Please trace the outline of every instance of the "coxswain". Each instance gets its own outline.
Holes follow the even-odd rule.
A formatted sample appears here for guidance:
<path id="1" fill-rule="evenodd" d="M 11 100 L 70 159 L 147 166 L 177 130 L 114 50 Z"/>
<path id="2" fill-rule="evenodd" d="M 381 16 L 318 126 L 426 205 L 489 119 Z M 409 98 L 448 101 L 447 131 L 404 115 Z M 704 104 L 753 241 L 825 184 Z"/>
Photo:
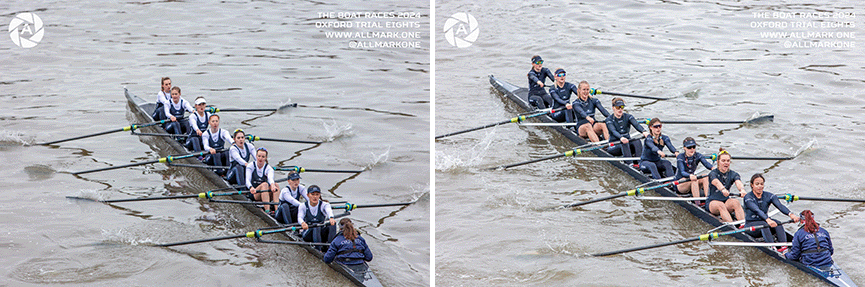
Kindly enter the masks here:
<path id="1" fill-rule="evenodd" d="M 297 218 L 303 230 L 302 237 L 305 242 L 324 243 L 331 242 L 336 235 L 336 227 L 332 209 L 330 204 L 320 198 L 321 190 L 317 185 L 312 185 L 307 188 L 308 201 L 299 207 Z M 310 228 L 308 224 L 312 223 L 327 223 L 326 227 L 316 227 Z"/>
<path id="2" fill-rule="evenodd" d="M 717 167 L 709 172 L 709 192 L 707 196 L 706 210 L 715 215 L 720 216 L 723 222 L 733 222 L 730 212 L 734 212 L 737 219 L 744 219 L 744 212 L 741 205 L 736 199 L 729 197 L 730 193 L 729 189 L 735 184 L 742 198 L 746 195 L 743 184 L 738 173 L 730 169 L 731 159 L 731 155 L 721 147 L 719 151 Z"/>
<path id="3" fill-rule="evenodd" d="M 703 177 L 698 179 L 695 173 L 699 164 L 701 164 L 708 170 L 712 170 L 713 166 L 702 154 L 696 151 L 697 144 L 692 137 L 686 137 L 683 141 L 684 153 L 680 153 L 677 157 L 677 172 L 674 180 L 678 181 L 682 178 L 688 178 L 689 182 L 685 184 L 681 184 L 677 185 L 677 190 L 679 194 L 687 194 L 690 192 L 694 198 L 701 197 L 701 194 L 707 194 L 709 189 L 709 181 L 707 177 Z M 701 201 L 694 203 L 702 206 L 706 203 Z"/>
<path id="4" fill-rule="evenodd" d="M 805 210 L 800 213 L 802 226 L 794 235 L 791 247 L 788 252 L 784 254 L 787 259 L 792 260 L 796 260 L 808 266 L 812 266 L 822 270 L 828 270 L 834 263 L 831 257 L 834 253 L 834 249 L 832 243 L 829 233 L 815 222 L 813 214 L 810 210 Z"/>
<path id="5" fill-rule="evenodd" d="M 643 144 L 645 149 L 641 156 L 640 164 L 640 169 L 651 174 L 654 179 L 658 179 L 673 176 L 674 171 L 671 163 L 663 158 L 667 156 L 663 151 L 665 147 L 677 157 L 679 153 L 672 144 L 670 138 L 662 133 L 662 122 L 657 118 L 652 118 L 649 124 L 649 135 L 645 137 Z"/>
<path id="6" fill-rule="evenodd" d="M 274 169 L 267 163 L 268 154 L 267 149 L 261 147 L 256 150 L 256 160 L 248 164 L 246 168 L 246 185 L 253 197 L 255 201 L 264 202 L 272 202 L 276 204 L 279 197 L 279 189 L 278 184 L 274 182 Z M 275 215 L 270 205 L 263 205 L 263 209 L 272 216 Z"/>
<path id="7" fill-rule="evenodd" d="M 635 157 L 641 157 L 643 148 L 640 140 L 631 140 L 630 132 L 630 128 L 633 127 L 638 131 L 642 133 L 645 138 L 649 134 L 637 121 L 632 115 L 624 112 L 625 103 L 622 98 L 617 97 L 612 100 L 612 107 L 613 113 L 605 119 L 605 123 L 610 136 L 610 141 L 618 140 L 622 143 L 609 148 L 607 152 L 614 156 Z M 634 161 L 636 165 L 640 161 Z"/>
<path id="8" fill-rule="evenodd" d="M 576 130 L 580 137 L 587 138 L 592 142 L 600 142 L 599 135 L 603 135 L 605 139 L 610 139 L 609 132 L 605 123 L 600 122 L 596 122 L 594 118 L 595 110 L 599 111 L 605 118 L 610 116 L 610 113 L 603 107 L 598 99 L 591 96 L 591 92 L 589 83 L 585 81 L 581 81 L 578 85 L 578 98 L 572 104 L 574 108 L 573 111 L 575 120 L 577 121 Z"/>
<path id="9" fill-rule="evenodd" d="M 211 114 L 209 117 L 209 127 L 202 133 L 201 138 L 204 151 L 208 151 L 210 153 L 205 161 L 208 164 L 214 166 L 223 166 L 229 163 L 229 150 L 217 151 L 217 149 L 224 149 L 226 144 L 234 144 L 233 139 L 227 130 L 219 128 L 220 118 L 218 114 Z M 217 169 L 216 172 L 221 175 L 225 175 L 227 171 L 223 169 Z"/>
<path id="10" fill-rule="evenodd" d="M 347 265 L 356 265 L 365 263 L 373 259 L 372 253 L 364 239 L 360 236 L 359 232 L 355 229 L 351 220 L 347 218 L 342 218 L 339 222 L 340 231 L 336 237 L 332 240 L 329 248 L 323 257 L 323 261 L 328 264 L 334 261 Z"/>
<path id="11" fill-rule="evenodd" d="M 255 148 L 253 144 L 246 141 L 246 135 L 242 129 L 236 129 L 233 134 L 234 142 L 229 149 L 229 155 L 230 167 L 227 176 L 228 181 L 234 184 L 241 184 L 245 183 L 246 167 L 251 161 L 255 152 Z"/>
<path id="12" fill-rule="evenodd" d="M 308 202 L 307 188 L 303 185 L 300 184 L 301 177 L 299 173 L 292 171 L 287 176 L 288 184 L 280 191 L 279 205 L 275 216 L 277 220 L 284 224 L 290 224 L 298 222 L 298 210 L 303 201 Z"/>
<path id="13" fill-rule="evenodd" d="M 532 64 L 532 69 L 527 73 L 529 89 L 528 99 L 529 104 L 539 109 L 544 109 L 550 106 L 553 101 L 551 97 L 544 88 L 545 86 L 545 81 L 548 77 L 554 83 L 555 79 L 551 71 L 547 68 L 543 68 L 543 60 L 540 56 L 536 55 L 531 58 Z"/>
<path id="14" fill-rule="evenodd" d="M 209 119 L 211 114 L 205 111 L 206 107 L 206 100 L 202 97 L 197 97 L 195 100 L 195 112 L 189 116 L 189 125 L 191 128 L 185 144 L 186 148 L 197 152 L 202 151 L 202 140 L 201 135 L 209 128 Z"/>
<path id="15" fill-rule="evenodd" d="M 168 104 L 171 99 L 171 87 L 172 89 L 171 79 L 168 77 L 163 77 L 160 82 L 161 82 L 161 90 L 157 93 L 156 106 L 151 116 L 155 121 L 159 121 L 165 119 L 164 106 Z"/>
<path id="16" fill-rule="evenodd" d="M 185 134 L 189 129 L 189 122 L 182 120 L 178 121 L 178 119 L 183 117 L 185 112 L 194 113 L 195 111 L 190 104 L 181 97 L 181 91 L 179 87 L 175 86 L 171 88 L 171 100 L 164 107 L 166 119 L 170 119 L 172 121 L 165 124 L 165 131 L 171 134 Z"/>
<path id="17" fill-rule="evenodd" d="M 555 72 L 555 78 L 554 85 L 549 88 L 549 93 L 553 100 L 552 109 L 557 109 L 563 107 L 567 108 L 565 110 L 559 111 L 552 114 L 551 117 L 558 122 L 564 122 L 573 123 L 572 105 L 570 102 L 571 94 L 577 95 L 578 93 L 576 85 L 565 81 L 566 73 L 563 68 L 558 68 Z"/>
<path id="18" fill-rule="evenodd" d="M 780 221 L 770 218 L 767 213 L 770 205 L 774 205 L 781 213 L 786 215 L 795 222 L 799 222 L 799 216 L 789 210 L 786 206 L 782 204 L 777 196 L 769 192 L 764 191 L 765 180 L 762 174 L 756 173 L 751 177 L 750 182 L 751 192 L 745 195 L 743 202 L 745 214 L 745 227 L 758 226 L 764 225 L 768 223 L 770 227 L 762 228 L 758 231 L 751 231 L 747 233 L 754 238 L 762 237 L 766 243 L 783 242 L 787 242 L 787 235 Z M 777 248 L 779 252 L 784 252 L 787 248 L 786 246 Z"/>

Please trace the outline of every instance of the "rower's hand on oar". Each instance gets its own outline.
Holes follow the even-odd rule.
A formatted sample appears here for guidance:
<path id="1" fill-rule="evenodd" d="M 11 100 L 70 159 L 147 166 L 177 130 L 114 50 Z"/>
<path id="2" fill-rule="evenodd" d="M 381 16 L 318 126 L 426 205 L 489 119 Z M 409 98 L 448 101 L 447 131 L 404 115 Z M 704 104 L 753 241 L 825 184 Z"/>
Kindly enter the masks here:
<path id="1" fill-rule="evenodd" d="M 543 88 L 545 86 L 543 82 L 541 81 L 536 82 L 540 85 L 539 86 Z"/>
<path id="2" fill-rule="evenodd" d="M 665 153 L 663 151 L 659 150 L 658 152 L 659 156 L 663 158 L 666 157 Z"/>
<path id="3" fill-rule="evenodd" d="M 336 222 L 334 218 L 330 218 L 329 221 L 330 225 L 332 226 L 336 225 Z"/>
<path id="4" fill-rule="evenodd" d="M 571 108 L 572 110 L 572 104 L 566 104 L 565 107 L 570 110 Z"/>
<path id="5" fill-rule="evenodd" d="M 769 218 L 765 220 L 769 225 L 769 226 L 773 228 L 777 226 L 777 223 L 773 220 L 770 218 Z"/>
<path id="6" fill-rule="evenodd" d="M 648 132 L 644 132 L 642 133 L 644 138 L 648 137 L 649 135 L 649 133 Z"/>
<path id="7" fill-rule="evenodd" d="M 674 157 L 679 157 L 677 156 L 681 153 L 678 151 L 674 153 Z"/>
<path id="8" fill-rule="evenodd" d="M 789 216 L 795 223 L 799 223 L 800 219 L 799 216 L 792 212 L 789 215 Z"/>
<path id="9" fill-rule="evenodd" d="M 721 191 L 724 196 L 727 197 L 731 194 L 730 193 L 726 188 Z"/>
<path id="10" fill-rule="evenodd" d="M 172 122 L 176 122 L 177 120 L 178 119 L 174 116 L 171 116 L 170 118 Z"/>
<path id="11" fill-rule="evenodd" d="M 210 154 L 215 154 L 216 152 L 216 150 L 212 148 L 210 148 Z"/>
<path id="12" fill-rule="evenodd" d="M 629 140 L 627 138 L 623 137 L 621 137 L 620 140 L 621 143 L 624 144 L 628 144 L 629 142 Z"/>
<path id="13" fill-rule="evenodd" d="M 274 182 L 275 183 L 271 184 L 271 192 L 277 192 L 279 191 L 279 187 L 278 183 Z"/>
<path id="14" fill-rule="evenodd" d="M 689 177 L 690 181 L 695 181 L 697 180 L 697 176 L 696 176 L 693 174 L 692 173 Z"/>
<path id="15" fill-rule="evenodd" d="M 250 193 L 254 194 L 258 193 L 257 192 L 255 187 L 251 187 L 250 189 Z"/>
<path id="16" fill-rule="evenodd" d="M 593 117 L 589 116 L 586 117 L 586 118 L 589 122 L 590 123 L 593 125 L 594 125 L 595 121 Z"/>
<path id="17" fill-rule="evenodd" d="M 305 229 L 309 229 L 309 227 L 307 223 L 305 222 L 304 221 L 301 225 L 302 229 L 307 230 Z"/>
<path id="18" fill-rule="evenodd" d="M 200 136 L 204 133 L 202 131 L 198 130 L 196 130 L 196 131 L 199 137 Z"/>

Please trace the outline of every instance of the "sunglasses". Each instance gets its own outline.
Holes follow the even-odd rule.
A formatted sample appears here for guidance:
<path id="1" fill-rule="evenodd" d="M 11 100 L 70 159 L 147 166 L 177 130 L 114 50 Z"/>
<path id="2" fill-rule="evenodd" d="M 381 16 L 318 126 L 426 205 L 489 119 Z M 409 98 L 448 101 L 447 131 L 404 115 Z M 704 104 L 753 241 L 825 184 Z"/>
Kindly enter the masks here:
<path id="1" fill-rule="evenodd" d="M 722 150 L 719 154 L 719 155 L 724 154 L 729 154 L 725 149 L 723 152 Z"/>
<path id="2" fill-rule="evenodd" d="M 543 60 L 539 60 L 541 61 L 535 61 L 534 64 L 541 65 L 543 64 Z"/>
<path id="3" fill-rule="evenodd" d="M 623 105 L 619 105 L 621 106 L 613 106 L 616 108 L 620 109 L 624 109 L 625 106 Z"/>
<path id="4" fill-rule="evenodd" d="M 259 147 L 258 149 L 257 147 L 257 151 L 263 151 L 267 152 L 267 149 L 263 147 Z"/>
<path id="5" fill-rule="evenodd" d="M 656 125 L 653 125 L 652 128 L 660 128 L 663 126 L 660 124 Z"/>
<path id="6" fill-rule="evenodd" d="M 565 77 L 566 75 L 566 73 L 560 73 L 555 76 L 561 77 Z"/>
<path id="7" fill-rule="evenodd" d="M 690 146 L 692 147 L 685 147 L 685 149 L 693 149 L 697 148 L 694 146 Z"/>

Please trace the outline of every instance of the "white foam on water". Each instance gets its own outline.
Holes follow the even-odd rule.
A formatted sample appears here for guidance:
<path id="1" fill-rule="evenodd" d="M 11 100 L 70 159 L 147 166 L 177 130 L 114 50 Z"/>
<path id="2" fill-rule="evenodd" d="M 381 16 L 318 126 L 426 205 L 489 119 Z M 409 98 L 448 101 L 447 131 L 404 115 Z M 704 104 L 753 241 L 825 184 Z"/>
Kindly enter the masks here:
<path id="1" fill-rule="evenodd" d="M 0 146 L 6 146 L 19 145 L 26 146 L 32 144 L 32 140 L 26 140 L 24 132 L 18 131 L 6 130 L 2 130 L 0 133 Z"/>
<path id="2" fill-rule="evenodd" d="M 371 159 L 369 164 L 365 166 L 365 169 L 368 170 L 372 169 L 374 167 L 384 163 L 389 159 L 389 154 L 391 147 L 392 146 L 388 146 L 386 150 L 382 153 L 377 155 L 373 152 L 370 152 L 371 156 Z"/>
<path id="3" fill-rule="evenodd" d="M 96 189 L 82 189 L 76 194 L 71 196 L 77 197 L 91 199 L 95 201 L 101 201 L 107 199 L 107 195 L 100 190 Z"/>
<path id="4" fill-rule="evenodd" d="M 352 127 L 352 123 L 338 124 L 335 119 L 331 118 L 331 123 L 321 120 L 322 124 L 327 135 L 321 140 L 327 142 L 331 142 L 338 138 L 347 137 L 353 135 Z"/>
<path id="5" fill-rule="evenodd" d="M 114 230 L 108 230 L 102 229 L 102 235 L 105 242 L 114 242 L 126 244 L 133 246 L 144 245 L 153 245 L 156 243 L 150 238 L 139 239 L 133 234 L 122 228 Z"/>
<path id="6" fill-rule="evenodd" d="M 817 142 L 817 139 L 812 137 L 806 144 L 801 147 L 795 152 L 793 154 L 794 157 L 797 157 L 802 154 L 808 152 L 814 151 L 818 149 L 816 146 Z"/>
<path id="7" fill-rule="evenodd" d="M 484 135 L 486 136 L 480 140 L 480 141 L 468 148 L 457 147 L 455 150 L 451 150 L 437 149 L 435 161 L 435 169 L 439 171 L 445 171 L 449 172 L 460 171 L 470 167 L 476 167 L 478 164 L 483 163 L 483 158 L 493 141 L 494 129 Z"/>

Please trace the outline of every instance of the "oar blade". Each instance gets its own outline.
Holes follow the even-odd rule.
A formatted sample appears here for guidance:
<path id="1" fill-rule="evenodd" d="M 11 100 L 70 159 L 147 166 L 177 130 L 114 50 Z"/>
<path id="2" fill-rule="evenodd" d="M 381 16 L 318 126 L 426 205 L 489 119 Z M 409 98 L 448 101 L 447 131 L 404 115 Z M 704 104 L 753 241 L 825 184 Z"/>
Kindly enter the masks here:
<path id="1" fill-rule="evenodd" d="M 295 109 L 299 105 L 296 103 L 292 103 L 284 105 L 281 106 L 276 109 L 277 113 L 282 114 L 286 114 Z"/>

